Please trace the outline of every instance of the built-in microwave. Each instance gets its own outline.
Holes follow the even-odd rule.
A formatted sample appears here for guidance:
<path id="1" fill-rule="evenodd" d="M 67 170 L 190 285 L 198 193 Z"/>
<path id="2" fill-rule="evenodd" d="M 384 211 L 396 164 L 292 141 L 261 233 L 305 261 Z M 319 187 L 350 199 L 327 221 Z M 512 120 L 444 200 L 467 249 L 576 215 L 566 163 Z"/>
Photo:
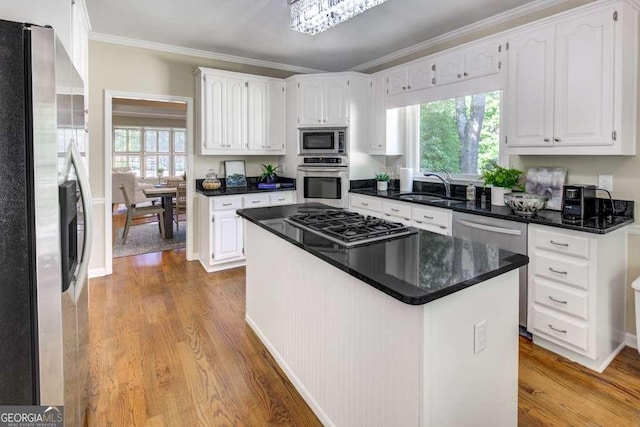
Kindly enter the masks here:
<path id="1" fill-rule="evenodd" d="M 327 154 L 346 154 L 346 128 L 300 128 L 300 155 Z"/>

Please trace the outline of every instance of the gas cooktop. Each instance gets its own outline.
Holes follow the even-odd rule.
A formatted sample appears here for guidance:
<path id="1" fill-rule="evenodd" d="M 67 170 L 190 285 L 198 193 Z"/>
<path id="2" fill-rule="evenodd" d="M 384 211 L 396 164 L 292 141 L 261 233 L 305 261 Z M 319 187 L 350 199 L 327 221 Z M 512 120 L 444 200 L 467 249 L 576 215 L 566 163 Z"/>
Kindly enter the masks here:
<path id="1" fill-rule="evenodd" d="M 306 212 L 291 216 L 285 220 L 299 227 L 315 233 L 346 247 L 351 247 L 408 235 L 417 233 L 418 230 L 402 224 L 339 209 L 329 209 L 323 210 L 316 209 Z"/>

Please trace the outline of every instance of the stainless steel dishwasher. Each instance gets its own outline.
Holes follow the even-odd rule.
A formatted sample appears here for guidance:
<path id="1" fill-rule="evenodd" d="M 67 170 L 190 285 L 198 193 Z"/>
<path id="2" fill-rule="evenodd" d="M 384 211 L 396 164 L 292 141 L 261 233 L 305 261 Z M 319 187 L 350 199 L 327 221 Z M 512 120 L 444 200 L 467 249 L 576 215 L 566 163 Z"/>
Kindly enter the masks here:
<path id="1" fill-rule="evenodd" d="M 476 215 L 457 212 L 453 212 L 453 236 L 466 240 L 484 243 L 492 245 L 514 252 L 527 255 L 527 224 L 518 222 Z M 519 319 L 521 334 L 528 336 L 530 335 L 526 332 L 527 318 L 527 266 L 520 267 L 519 276 L 520 301 L 519 314 Z"/>

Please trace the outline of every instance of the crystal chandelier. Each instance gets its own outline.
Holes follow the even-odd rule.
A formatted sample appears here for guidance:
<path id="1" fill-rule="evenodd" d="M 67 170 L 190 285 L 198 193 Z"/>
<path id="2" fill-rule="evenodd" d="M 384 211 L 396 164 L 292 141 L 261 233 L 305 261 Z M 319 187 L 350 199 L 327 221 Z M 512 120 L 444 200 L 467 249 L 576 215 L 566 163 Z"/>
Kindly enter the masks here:
<path id="1" fill-rule="evenodd" d="M 365 11 L 386 1 L 387 0 L 287 0 L 291 7 L 291 29 L 304 33 L 314 35 L 333 27 Z"/>

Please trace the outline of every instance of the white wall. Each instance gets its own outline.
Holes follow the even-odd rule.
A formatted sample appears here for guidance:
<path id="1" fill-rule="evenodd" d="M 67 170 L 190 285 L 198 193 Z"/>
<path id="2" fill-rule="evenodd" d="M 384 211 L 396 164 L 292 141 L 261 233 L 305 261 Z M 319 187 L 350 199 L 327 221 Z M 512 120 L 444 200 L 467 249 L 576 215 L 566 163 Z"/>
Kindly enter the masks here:
<path id="1" fill-rule="evenodd" d="M 67 52 L 71 52 L 71 0 L 2 0 L 0 3 L 0 19 L 21 22 L 25 22 L 43 26 L 47 25 L 53 27 L 56 33 L 66 48 Z"/>
<path id="2" fill-rule="evenodd" d="M 104 234 L 105 222 L 112 220 L 103 216 L 105 200 L 104 105 L 104 90 L 155 94 L 195 98 L 195 85 L 194 70 L 200 66 L 281 78 L 289 77 L 291 72 L 200 58 L 191 56 L 165 53 L 157 51 L 92 41 L 89 43 L 89 125 L 90 135 L 89 150 L 90 182 L 93 194 L 96 214 L 96 224 L 90 269 L 96 274 L 106 267 Z M 213 168 L 220 174 L 224 160 L 245 159 L 248 176 L 259 175 L 260 163 L 276 163 L 276 156 L 227 157 L 215 156 L 194 156 L 194 171 L 188 171 L 190 178 L 204 178 L 208 169 Z M 193 246 L 198 247 L 197 240 Z M 195 230 L 196 239 L 199 233 Z M 198 223 L 195 217 L 194 225 Z"/>

